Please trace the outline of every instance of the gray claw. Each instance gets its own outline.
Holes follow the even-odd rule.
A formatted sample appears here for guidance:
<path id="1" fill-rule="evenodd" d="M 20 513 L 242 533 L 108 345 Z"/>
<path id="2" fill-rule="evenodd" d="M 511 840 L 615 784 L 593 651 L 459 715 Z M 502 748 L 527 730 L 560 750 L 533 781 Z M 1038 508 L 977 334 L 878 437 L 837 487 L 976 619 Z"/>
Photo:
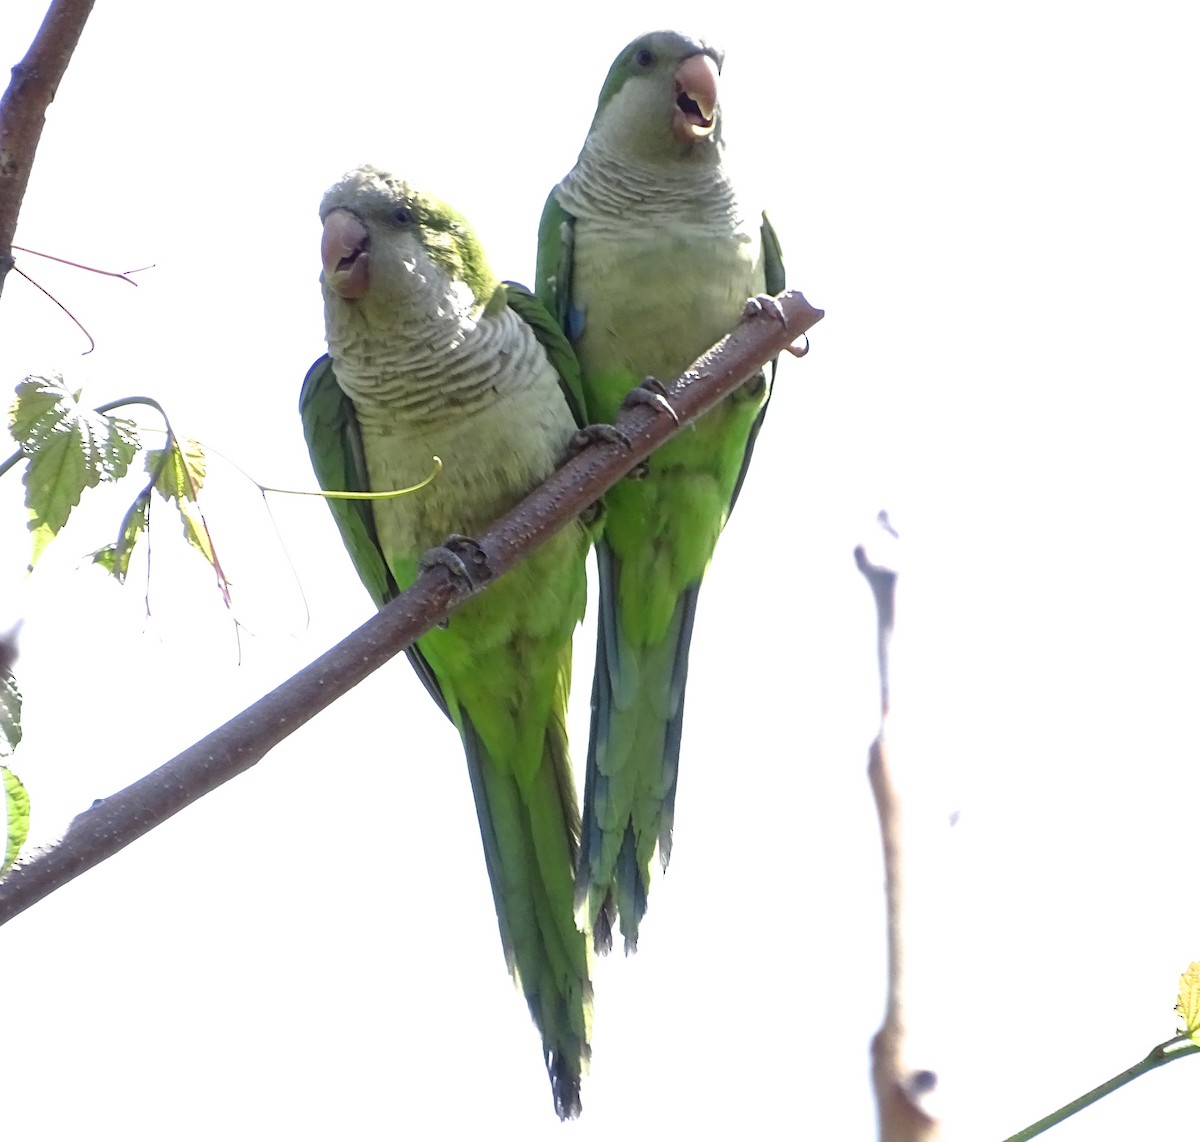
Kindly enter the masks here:
<path id="1" fill-rule="evenodd" d="M 764 313 L 778 320 L 781 325 L 786 325 L 786 316 L 778 299 L 769 295 L 758 295 L 748 299 L 743 310 L 741 320 L 745 321 Z M 786 347 L 786 351 L 798 358 L 805 356 L 808 352 L 810 347 L 807 335 L 803 334 L 796 342 Z"/>
<path id="2" fill-rule="evenodd" d="M 742 317 L 743 322 L 760 314 L 765 313 L 773 317 L 782 324 L 786 325 L 786 316 L 778 299 L 772 296 L 763 294 L 752 297 L 748 299 L 743 310 Z"/>
<path id="3" fill-rule="evenodd" d="M 654 377 L 646 377 L 641 384 L 628 392 L 622 403 L 623 408 L 639 404 L 646 404 L 660 411 L 665 411 L 677 425 L 681 422 L 679 417 L 667 399 L 666 390 L 662 384 Z"/>
<path id="4" fill-rule="evenodd" d="M 475 540 L 458 534 L 451 534 L 442 545 L 428 550 L 421 555 L 418 568 L 425 570 L 435 566 L 447 567 L 454 579 L 460 580 L 473 589 L 486 581 L 492 576 L 487 564 L 487 554 Z"/>
<path id="5" fill-rule="evenodd" d="M 581 512 L 579 518 L 580 522 L 586 527 L 596 527 L 605 516 L 605 507 L 602 501 L 594 501 Z"/>
<path id="6" fill-rule="evenodd" d="M 613 425 L 605 423 L 597 423 L 588 425 L 576 431 L 571 440 L 571 448 L 575 453 L 579 453 L 595 443 L 601 442 L 621 444 L 626 450 L 632 450 L 632 443 L 629 436 Z"/>

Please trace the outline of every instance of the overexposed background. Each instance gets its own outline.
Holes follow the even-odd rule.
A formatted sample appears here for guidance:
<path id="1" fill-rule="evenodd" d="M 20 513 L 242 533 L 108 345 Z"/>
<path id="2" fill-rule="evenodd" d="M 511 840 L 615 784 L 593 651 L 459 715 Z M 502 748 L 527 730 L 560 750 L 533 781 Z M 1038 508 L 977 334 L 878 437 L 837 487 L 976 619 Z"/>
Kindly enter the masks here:
<path id="1" fill-rule="evenodd" d="M 325 186 L 364 160 L 419 179 L 471 218 L 501 275 L 532 280 L 540 207 L 577 155 L 611 57 L 640 31 L 675 25 L 726 46 L 722 95 L 730 153 L 758 184 L 783 243 L 790 283 L 827 311 L 804 362 L 785 359 L 748 483 L 708 576 L 695 630 L 673 864 L 654 889 L 638 955 L 598 964 L 593 1063 L 578 1124 L 557 1123 L 533 1025 L 506 976 L 459 742 L 403 661 L 384 668 L 256 767 L 2 929 L 0 1127 L 7 1138 L 58 1139 L 98 1129 L 126 1138 L 625 1137 L 871 1137 L 867 1049 L 883 1007 L 882 904 L 878 835 L 863 769 L 876 718 L 873 606 L 849 554 L 884 505 L 904 536 L 895 751 L 912 789 L 914 1065 L 939 1071 L 938 1106 L 956 1138 L 999 1139 L 1132 1063 L 1173 1032 L 1177 976 L 1200 952 L 1194 869 L 1196 640 L 1196 315 L 1195 30 L 1183 4 L 795 5 L 613 3 L 570 15 L 560 4 L 421 9 L 355 0 L 327 6 L 215 1 L 196 13 L 139 0 L 96 8 L 50 113 L 16 241 L 111 270 L 155 264 L 130 286 L 21 255 L 19 263 L 75 312 L 98 340 L 95 353 L 56 308 L 14 274 L 0 299 L 0 387 L 55 369 L 92 404 L 144 392 L 164 403 L 177 426 L 272 485 L 313 486 L 295 407 L 303 372 L 323 348 L 316 208 Z M 32 844 L 49 843 L 80 810 L 151 769 L 283 680 L 372 612 L 319 500 L 273 500 L 277 537 L 253 487 L 214 457 L 208 512 L 245 632 L 240 647 L 204 567 L 158 508 L 146 619 L 144 561 L 122 591 L 81 557 L 113 537 L 128 499 L 95 493 L 28 580 L 19 479 L 0 481 L 0 626 L 25 618 L 17 676 L 25 695 L 25 740 L 11 762 L 33 798 Z M 1056 1140 L 1166 1137 L 1195 1116 L 1196 1060 L 1160 1070 L 1054 1132 Z M 18 62 L 44 13 L 43 0 L 9 0 L 0 13 L 0 65 Z M 594 610 L 578 638 L 574 735 L 583 758 Z"/>

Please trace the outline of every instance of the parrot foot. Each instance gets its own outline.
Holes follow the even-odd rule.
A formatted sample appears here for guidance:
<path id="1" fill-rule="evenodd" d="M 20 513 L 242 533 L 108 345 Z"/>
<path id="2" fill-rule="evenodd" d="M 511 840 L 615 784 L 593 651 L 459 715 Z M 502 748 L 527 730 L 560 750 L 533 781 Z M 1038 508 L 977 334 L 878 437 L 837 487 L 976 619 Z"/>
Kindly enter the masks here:
<path id="1" fill-rule="evenodd" d="M 766 314 L 778 320 L 781 324 L 786 325 L 786 316 L 777 298 L 769 295 L 758 295 L 747 299 L 740 321 L 747 321 L 760 314 Z M 806 334 L 802 334 L 796 342 L 786 347 L 786 351 L 798 358 L 805 356 L 809 352 L 810 344 Z"/>
<path id="2" fill-rule="evenodd" d="M 572 451 L 577 454 L 596 443 L 612 443 L 619 444 L 627 450 L 632 450 L 632 443 L 628 435 L 613 425 L 606 423 L 598 423 L 588 425 L 576 431 L 570 442 Z"/>
<path id="3" fill-rule="evenodd" d="M 571 441 L 571 448 L 577 454 L 597 442 L 621 444 L 627 451 L 633 449 L 632 441 L 628 435 L 613 425 L 605 423 L 599 423 L 586 426 L 575 433 Z M 642 461 L 629 472 L 626 478 L 641 479 L 649 472 L 646 462 Z"/>
<path id="4" fill-rule="evenodd" d="M 485 551 L 474 539 L 457 534 L 450 534 L 444 544 L 430 549 L 422 554 L 418 567 L 423 571 L 436 566 L 447 567 L 453 580 L 463 582 L 471 589 L 478 589 L 492 577 Z"/>
<path id="5" fill-rule="evenodd" d="M 745 321 L 764 313 L 776 319 L 782 325 L 786 325 L 786 316 L 778 299 L 769 295 L 763 294 L 748 298 L 743 309 L 741 321 Z"/>
<path id="6" fill-rule="evenodd" d="M 588 529 L 597 528 L 605 517 L 606 511 L 603 501 L 594 501 L 580 513 L 579 520 Z"/>
<path id="7" fill-rule="evenodd" d="M 622 408 L 628 408 L 640 404 L 648 405 L 660 411 L 665 411 L 677 425 L 681 422 L 679 417 L 667 399 L 666 389 L 656 378 L 648 376 L 639 385 L 628 392 L 622 402 Z"/>

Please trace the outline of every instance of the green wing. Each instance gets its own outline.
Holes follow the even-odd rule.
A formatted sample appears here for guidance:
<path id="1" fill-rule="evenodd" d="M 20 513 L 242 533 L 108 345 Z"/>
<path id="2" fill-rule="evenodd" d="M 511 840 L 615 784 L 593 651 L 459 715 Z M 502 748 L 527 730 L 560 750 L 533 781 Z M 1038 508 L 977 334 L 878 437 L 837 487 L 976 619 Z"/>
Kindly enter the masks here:
<path id="1" fill-rule="evenodd" d="M 317 481 L 323 491 L 370 491 L 360 428 L 353 403 L 338 385 L 330 358 L 325 354 L 310 368 L 303 382 L 300 399 L 300 412 L 304 433 Z M 329 506 L 356 571 L 377 607 L 381 607 L 398 593 L 398 587 L 388 567 L 379 543 L 370 502 L 365 500 L 327 499 Z"/>
<path id="2" fill-rule="evenodd" d="M 570 342 L 576 341 L 582 332 L 582 314 L 573 310 L 571 292 L 573 266 L 574 218 L 562 206 L 552 190 L 544 207 L 539 227 L 538 256 L 535 290 L 538 299 L 556 321 Z"/>
<path id="3" fill-rule="evenodd" d="M 317 482 L 324 491 L 370 491 L 361 434 L 353 402 L 338 385 L 330 357 L 324 355 L 310 368 L 303 382 L 299 406 L 303 430 Z M 387 564 L 378 539 L 370 500 L 326 499 L 356 571 L 376 606 L 381 608 L 399 593 L 399 588 Z M 450 713 L 435 674 L 415 644 L 407 652 L 410 662 L 431 696 L 448 717 Z"/>
<path id="4" fill-rule="evenodd" d="M 781 248 L 777 235 L 766 214 L 763 213 L 761 233 L 765 260 L 765 285 L 767 294 L 776 295 L 786 289 L 785 274 Z"/>
<path id="5" fill-rule="evenodd" d="M 776 295 L 786 288 L 781 248 L 777 235 L 764 211 L 761 231 L 764 259 L 765 292 L 770 295 Z M 773 390 L 778 360 L 778 356 L 770 361 L 770 386 L 768 394 L 750 431 L 741 467 L 727 513 L 731 514 L 739 496 L 749 465 L 758 434 L 763 423 Z"/>
<path id="6" fill-rule="evenodd" d="M 581 371 L 574 350 L 556 319 L 541 300 L 526 287 L 516 282 L 505 281 L 500 288 L 505 291 L 508 305 L 533 331 L 559 375 L 560 385 L 578 427 L 588 424 Z"/>

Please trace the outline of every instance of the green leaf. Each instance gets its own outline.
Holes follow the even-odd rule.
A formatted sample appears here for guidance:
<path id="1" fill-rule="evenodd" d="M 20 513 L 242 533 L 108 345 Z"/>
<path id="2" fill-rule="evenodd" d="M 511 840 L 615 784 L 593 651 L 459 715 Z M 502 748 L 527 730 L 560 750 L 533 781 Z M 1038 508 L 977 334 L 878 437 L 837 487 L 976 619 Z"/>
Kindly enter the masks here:
<path id="1" fill-rule="evenodd" d="M 5 672 L 0 672 L 0 757 L 9 757 L 22 739 L 21 716 L 22 696 L 12 675 Z"/>
<path id="2" fill-rule="evenodd" d="M 181 442 L 173 436 L 166 448 L 147 451 L 145 461 L 146 471 L 153 477 L 154 487 L 165 499 L 178 501 L 182 499 L 194 502 L 206 475 L 206 458 L 201 447 L 196 441 L 188 439 Z"/>
<path id="3" fill-rule="evenodd" d="M 210 565 L 219 570 L 208 529 L 202 514 L 194 507 L 206 474 L 206 458 L 200 445 L 192 440 L 179 441 L 173 437 L 166 448 L 146 452 L 146 470 L 151 474 L 154 488 L 166 499 L 175 503 L 183 524 L 183 533 L 188 542 L 199 551 Z"/>
<path id="4" fill-rule="evenodd" d="M 1181 976 L 1178 1001 L 1176 1009 L 1183 1019 L 1185 1032 L 1193 1042 L 1200 1044 L 1200 962 L 1193 962 Z"/>
<path id="5" fill-rule="evenodd" d="M 61 377 L 27 377 L 17 386 L 17 395 L 9 414 L 12 433 L 28 461 L 24 477 L 29 528 L 33 536 L 31 569 L 46 546 L 64 526 L 85 487 L 94 487 L 101 481 L 115 481 L 126 473 L 140 445 L 134 422 L 86 409 L 79 404 L 78 395 L 67 390 Z"/>
<path id="6" fill-rule="evenodd" d="M 6 767 L 0 766 L 0 779 L 3 783 L 6 807 L 7 833 L 7 842 L 3 860 L 0 864 L 0 875 L 7 871 L 16 860 L 28 834 L 30 810 L 29 798 L 20 780 Z"/>
<path id="7" fill-rule="evenodd" d="M 128 574 L 131 555 L 140 535 L 148 529 L 150 498 L 148 487 L 139 494 L 122 520 L 117 541 L 103 547 L 92 553 L 92 560 L 114 576 L 123 585 Z"/>

